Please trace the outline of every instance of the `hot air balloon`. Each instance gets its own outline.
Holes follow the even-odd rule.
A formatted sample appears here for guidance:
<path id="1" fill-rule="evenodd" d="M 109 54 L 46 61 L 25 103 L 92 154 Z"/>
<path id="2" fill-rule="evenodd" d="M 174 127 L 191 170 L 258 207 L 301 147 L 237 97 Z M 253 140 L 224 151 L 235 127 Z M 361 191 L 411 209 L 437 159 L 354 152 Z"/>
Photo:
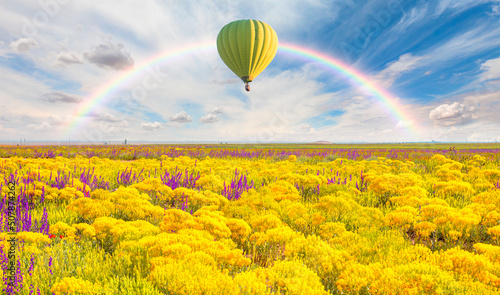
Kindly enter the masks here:
<path id="1" fill-rule="evenodd" d="M 248 83 L 254 80 L 270 63 L 276 54 L 278 47 L 278 39 L 275 31 L 267 24 L 261 21 L 253 20 L 238 20 L 227 24 L 220 31 L 217 37 L 217 47 L 219 55 L 224 62 L 236 75 L 242 79 L 245 84 L 245 90 L 250 91 Z"/>

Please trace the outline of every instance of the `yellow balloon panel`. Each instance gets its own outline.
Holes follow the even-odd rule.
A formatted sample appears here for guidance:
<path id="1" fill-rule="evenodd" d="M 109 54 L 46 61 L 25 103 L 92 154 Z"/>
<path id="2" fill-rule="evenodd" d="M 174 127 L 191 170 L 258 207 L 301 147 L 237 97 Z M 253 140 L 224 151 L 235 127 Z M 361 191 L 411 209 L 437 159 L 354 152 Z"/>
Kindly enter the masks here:
<path id="1" fill-rule="evenodd" d="M 219 33 L 217 39 L 217 46 L 220 57 L 229 68 L 239 77 L 245 82 L 250 82 L 258 76 L 270 63 L 276 54 L 278 47 L 278 39 L 275 31 L 268 25 L 260 21 L 252 20 L 238 20 L 230 23 L 224 26 Z"/>

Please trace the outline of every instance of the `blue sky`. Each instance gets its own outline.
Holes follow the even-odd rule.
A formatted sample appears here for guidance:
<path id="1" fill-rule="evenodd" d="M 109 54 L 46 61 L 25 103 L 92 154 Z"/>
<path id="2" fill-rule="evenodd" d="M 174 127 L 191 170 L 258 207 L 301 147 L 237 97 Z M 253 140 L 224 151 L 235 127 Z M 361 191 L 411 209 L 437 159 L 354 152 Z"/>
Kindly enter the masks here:
<path id="1" fill-rule="evenodd" d="M 97 2 L 60 0 L 41 1 L 2 1 L 0 8 L 0 141 L 18 142 L 21 137 L 31 141 L 66 140 L 97 143 L 111 140 L 150 141 L 309 142 L 322 140 L 338 142 L 452 141 L 493 142 L 500 139 L 500 1 L 464 0 L 406 1 L 390 0 L 360 1 L 348 0 L 326 1 L 315 0 L 307 1 L 150 1 L 144 4 L 137 1 L 101 1 Z M 279 41 L 317 51 L 348 64 L 364 74 L 375 84 L 391 93 L 395 102 L 409 117 L 400 119 L 376 97 L 342 75 L 317 63 L 279 52 L 267 69 L 252 82 L 252 92 L 245 92 L 242 83 L 225 65 L 217 54 L 215 40 L 220 29 L 226 24 L 236 19 L 257 19 L 271 25 L 278 34 Z M 80 111 L 93 94 L 109 82 L 152 57 L 202 42 L 213 42 L 213 49 L 195 51 L 167 62 L 150 66 L 158 75 L 142 72 L 126 82 L 82 117 Z M 152 82 L 141 100 L 130 94 L 146 80 Z M 73 129 L 67 128 L 75 122 L 82 122 Z"/>

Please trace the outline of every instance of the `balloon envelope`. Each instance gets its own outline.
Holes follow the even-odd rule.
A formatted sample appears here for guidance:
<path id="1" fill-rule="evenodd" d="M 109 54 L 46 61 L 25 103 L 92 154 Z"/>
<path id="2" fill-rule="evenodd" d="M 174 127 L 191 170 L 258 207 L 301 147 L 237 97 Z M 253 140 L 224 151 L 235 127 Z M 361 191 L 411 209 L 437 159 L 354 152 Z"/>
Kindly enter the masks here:
<path id="1" fill-rule="evenodd" d="M 276 54 L 278 47 L 278 39 L 275 31 L 267 24 L 263 22 L 255 20 L 238 20 L 230 23 L 224 26 L 219 33 L 217 39 L 217 47 L 219 55 L 226 65 L 239 77 L 245 82 L 250 82 L 258 76 L 270 63 Z"/>

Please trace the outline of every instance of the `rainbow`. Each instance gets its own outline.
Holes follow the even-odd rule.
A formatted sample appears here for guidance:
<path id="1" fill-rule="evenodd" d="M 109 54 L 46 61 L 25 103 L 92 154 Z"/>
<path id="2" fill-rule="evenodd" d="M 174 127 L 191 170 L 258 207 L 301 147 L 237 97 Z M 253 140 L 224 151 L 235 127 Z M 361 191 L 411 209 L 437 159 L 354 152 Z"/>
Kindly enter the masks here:
<path id="1" fill-rule="evenodd" d="M 393 114 L 395 118 L 404 123 L 408 124 L 406 128 L 412 131 L 414 135 L 418 135 L 418 131 L 411 125 L 414 121 L 410 115 L 406 113 L 398 103 L 395 97 L 357 69 L 335 58 L 324 53 L 296 45 L 280 42 L 278 52 L 288 54 L 310 61 L 317 62 L 323 66 L 337 74 L 340 74 L 348 78 L 369 92 L 375 97 Z M 216 44 L 212 41 L 193 44 L 178 49 L 160 53 L 151 57 L 136 66 L 132 69 L 121 73 L 103 85 L 86 98 L 84 103 L 72 115 L 76 118 L 66 126 L 68 134 L 76 130 L 85 123 L 88 116 L 96 106 L 105 103 L 108 98 L 118 89 L 141 74 L 154 64 L 160 64 L 198 52 L 208 50 L 216 51 Z"/>
<path id="2" fill-rule="evenodd" d="M 331 56 L 329 56 L 321 52 L 291 44 L 286 44 L 280 43 L 278 52 L 283 52 L 298 56 L 306 60 L 318 62 L 319 63 L 328 69 L 341 74 L 364 88 L 378 99 L 395 117 L 398 120 L 407 126 L 412 131 L 414 135 L 418 135 L 418 130 L 412 124 L 415 122 L 411 115 L 404 111 L 402 106 L 399 105 L 395 97 L 386 90 L 378 85 L 372 80 L 364 74 L 355 68 Z"/>

